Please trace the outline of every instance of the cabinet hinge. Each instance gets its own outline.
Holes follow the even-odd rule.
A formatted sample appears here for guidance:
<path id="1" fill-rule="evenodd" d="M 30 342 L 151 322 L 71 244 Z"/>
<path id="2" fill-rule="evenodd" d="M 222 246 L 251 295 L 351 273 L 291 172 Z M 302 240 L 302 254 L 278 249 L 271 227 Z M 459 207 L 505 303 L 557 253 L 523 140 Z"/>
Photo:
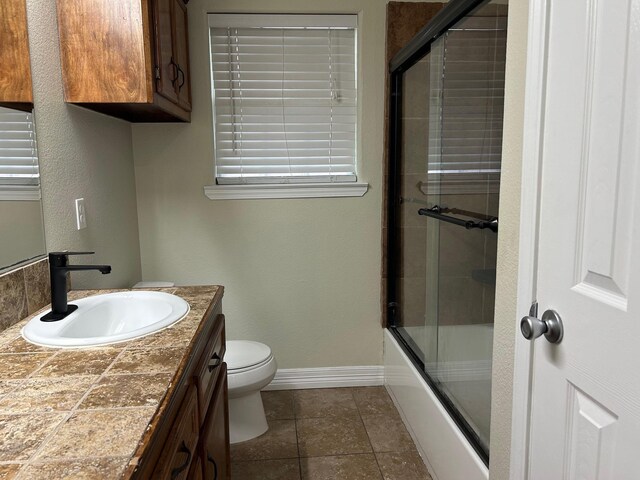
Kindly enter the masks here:
<path id="1" fill-rule="evenodd" d="M 161 78 L 160 73 L 160 68 L 161 67 L 157 66 L 155 68 L 155 77 L 158 81 Z"/>

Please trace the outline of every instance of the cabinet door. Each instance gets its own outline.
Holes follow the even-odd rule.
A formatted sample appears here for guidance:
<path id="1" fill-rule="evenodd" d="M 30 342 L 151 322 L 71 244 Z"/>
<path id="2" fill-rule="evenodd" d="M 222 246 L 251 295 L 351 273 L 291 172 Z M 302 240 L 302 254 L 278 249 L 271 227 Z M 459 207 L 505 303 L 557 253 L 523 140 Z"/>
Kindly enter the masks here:
<path id="1" fill-rule="evenodd" d="M 156 92 L 174 103 L 178 103 L 178 92 L 177 88 L 179 73 L 178 66 L 174 51 L 174 28 L 173 13 L 175 0 L 155 0 L 154 5 L 154 14 L 156 69 L 154 73 L 156 78 Z"/>
<path id="2" fill-rule="evenodd" d="M 191 385 L 188 390 L 178 413 L 174 421 L 173 427 L 166 441 L 162 453 L 154 471 L 152 478 L 162 480 L 188 480 L 192 462 L 198 454 L 197 450 L 199 427 L 197 400 L 197 394 L 195 385 Z"/>
<path id="3" fill-rule="evenodd" d="M 0 6 L 0 103 L 9 102 L 15 102 L 32 105 L 33 100 L 32 93 L 26 10 L 26 0 L 1 0 Z"/>
<path id="4" fill-rule="evenodd" d="M 228 407 L 226 364 L 223 364 L 214 396 L 207 414 L 204 427 L 203 446 L 202 458 L 204 463 L 204 471 L 205 479 L 210 480 L 226 480 L 230 478 L 230 474 L 229 465 L 230 461 L 229 440 Z"/>
<path id="5" fill-rule="evenodd" d="M 197 457 L 193 462 L 188 476 L 188 480 L 203 480 L 202 462 L 200 457 Z"/>
<path id="6" fill-rule="evenodd" d="M 174 34 L 174 54 L 175 60 L 178 66 L 178 77 L 176 84 L 179 105 L 190 112 L 191 108 L 190 78 L 189 65 L 188 28 L 187 9 L 184 0 L 173 0 L 174 4 Z"/>

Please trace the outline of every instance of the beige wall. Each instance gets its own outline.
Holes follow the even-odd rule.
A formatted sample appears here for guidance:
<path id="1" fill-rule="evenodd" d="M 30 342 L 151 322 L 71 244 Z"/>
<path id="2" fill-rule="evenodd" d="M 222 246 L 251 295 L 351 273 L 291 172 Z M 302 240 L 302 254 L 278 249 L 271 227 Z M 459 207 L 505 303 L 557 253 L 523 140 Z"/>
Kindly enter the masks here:
<path id="1" fill-rule="evenodd" d="M 272 347 L 281 368 L 292 368 L 380 364 L 382 360 L 382 331 L 379 325 L 379 296 L 381 253 L 380 237 L 381 219 L 382 155 L 385 6 L 384 0 L 328 0 L 321 2 L 234 0 L 192 0 L 189 4 L 189 19 L 193 104 L 192 123 L 185 125 L 134 125 L 133 133 L 143 274 L 144 279 L 169 279 L 181 284 L 219 283 L 226 287 L 224 304 L 229 338 L 261 340 Z M 370 183 L 370 190 L 361 198 L 254 200 L 208 200 L 203 193 L 203 186 L 213 184 L 213 149 L 207 18 L 207 11 L 225 12 L 359 13 L 361 96 L 361 137 L 359 145 L 359 178 Z"/>
<path id="2" fill-rule="evenodd" d="M 520 313 L 516 311 L 518 268 L 522 143 L 528 11 L 528 1 L 510 2 L 507 45 L 506 80 L 500 208 L 500 231 L 498 245 L 497 276 L 493 358 L 490 479 L 495 480 L 505 480 L 509 478 L 512 397 L 513 391 L 513 367 L 516 321 Z"/>
<path id="3" fill-rule="evenodd" d="M 64 103 L 62 86 L 56 18 L 56 1 L 28 0 L 27 5 L 37 136 L 41 172 L 46 245 L 49 251 L 65 249 L 74 250 L 96 250 L 95 258 L 82 257 L 79 261 L 103 262 L 113 265 L 112 274 L 103 276 L 96 272 L 72 274 L 74 288 L 95 287 L 121 287 L 130 285 L 140 279 L 140 261 L 131 135 L 130 124 Z M 75 198 L 85 197 L 88 228 L 80 231 L 75 228 Z"/>
<path id="4" fill-rule="evenodd" d="M 27 201 L 15 201 L 1 200 L 0 205 L 0 269 L 45 253 L 41 202 L 37 200 Z"/>

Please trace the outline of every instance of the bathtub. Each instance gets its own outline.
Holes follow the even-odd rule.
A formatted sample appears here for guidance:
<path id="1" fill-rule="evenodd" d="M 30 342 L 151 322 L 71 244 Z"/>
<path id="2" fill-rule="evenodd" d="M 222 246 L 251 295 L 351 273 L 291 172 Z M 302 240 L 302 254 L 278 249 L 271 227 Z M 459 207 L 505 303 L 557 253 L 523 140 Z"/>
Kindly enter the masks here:
<path id="1" fill-rule="evenodd" d="M 385 386 L 398 409 L 429 471 L 435 480 L 488 480 L 489 476 L 488 468 L 455 423 L 428 384 L 403 350 L 399 342 L 388 328 L 384 334 L 384 378 Z M 490 366 L 487 372 L 486 365 L 479 364 L 471 374 L 484 378 L 488 375 L 490 380 Z M 492 328 L 477 325 L 478 335 L 492 335 Z M 453 371 L 453 375 L 462 373 Z"/>

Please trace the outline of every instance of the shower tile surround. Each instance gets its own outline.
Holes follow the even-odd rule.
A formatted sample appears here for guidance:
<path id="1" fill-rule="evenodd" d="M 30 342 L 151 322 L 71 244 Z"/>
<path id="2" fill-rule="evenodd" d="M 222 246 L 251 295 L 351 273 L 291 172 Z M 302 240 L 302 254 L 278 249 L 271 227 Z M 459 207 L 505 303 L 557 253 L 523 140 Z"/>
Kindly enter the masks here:
<path id="1" fill-rule="evenodd" d="M 220 287 L 211 286 L 153 289 L 179 295 L 191 304 L 189 315 L 174 326 L 150 336 L 111 346 L 75 350 L 40 347 L 25 342 L 20 335 L 21 328 L 34 316 L 43 312 L 48 303 L 36 307 L 45 297 L 42 292 L 48 281 L 48 264 L 45 260 L 0 276 L 0 296 L 3 331 L 0 331 L 0 478 L 22 479 L 45 478 L 52 480 L 67 478 L 106 479 L 128 478 L 144 448 L 157 419 L 166 406 L 163 401 L 175 386 L 174 375 L 180 375 L 190 353 L 192 341 L 211 301 L 219 292 Z M 91 295 L 110 293 L 118 290 L 69 291 L 69 300 L 75 300 Z M 17 319 L 16 310 L 30 314 Z M 143 369 L 138 362 L 141 358 L 145 359 Z M 33 283 L 26 284 L 25 279 L 33 279 Z"/>
<path id="2" fill-rule="evenodd" d="M 231 452 L 232 466 L 231 474 L 232 480 L 372 480 L 431 480 L 427 470 L 392 401 L 384 387 L 368 387 L 270 391 L 261 393 L 270 430 L 258 438 L 232 446 Z"/>
<path id="3" fill-rule="evenodd" d="M 387 4 L 386 66 L 393 57 L 397 53 L 444 7 L 445 3 L 427 2 L 398 2 L 392 1 Z M 385 91 L 385 115 L 383 136 L 385 141 L 383 165 L 385 178 L 383 183 L 384 187 L 382 206 L 383 215 L 382 224 L 382 250 L 384 258 L 382 259 L 381 304 L 382 325 L 386 327 L 386 282 L 387 278 L 386 265 L 386 242 L 388 231 L 387 213 L 386 208 L 389 182 L 387 177 L 388 167 L 388 132 L 389 114 L 388 109 L 389 105 L 388 90 L 389 77 L 387 73 Z"/>

